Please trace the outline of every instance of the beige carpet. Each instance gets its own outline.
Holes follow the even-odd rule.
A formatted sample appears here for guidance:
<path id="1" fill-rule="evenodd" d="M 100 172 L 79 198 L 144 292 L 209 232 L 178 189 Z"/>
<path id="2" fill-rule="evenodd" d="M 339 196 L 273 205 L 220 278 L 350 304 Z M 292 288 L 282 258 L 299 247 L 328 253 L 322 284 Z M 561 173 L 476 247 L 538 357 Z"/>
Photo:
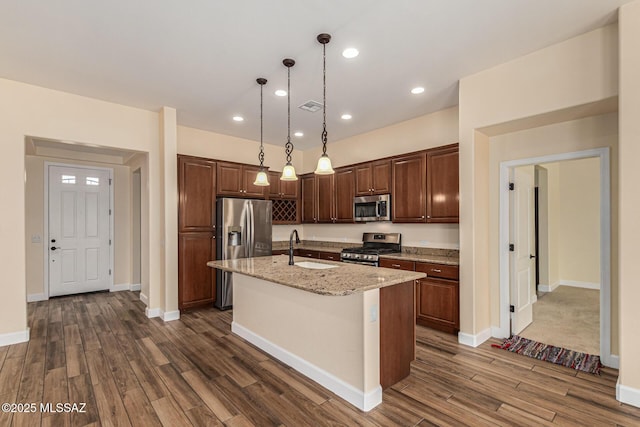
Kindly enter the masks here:
<path id="1" fill-rule="evenodd" d="M 599 355 L 600 338 L 599 323 L 599 290 L 588 289 L 565 286 L 560 286 L 552 292 L 544 293 L 533 306 L 533 322 L 518 335 L 540 342 L 590 354 Z"/>

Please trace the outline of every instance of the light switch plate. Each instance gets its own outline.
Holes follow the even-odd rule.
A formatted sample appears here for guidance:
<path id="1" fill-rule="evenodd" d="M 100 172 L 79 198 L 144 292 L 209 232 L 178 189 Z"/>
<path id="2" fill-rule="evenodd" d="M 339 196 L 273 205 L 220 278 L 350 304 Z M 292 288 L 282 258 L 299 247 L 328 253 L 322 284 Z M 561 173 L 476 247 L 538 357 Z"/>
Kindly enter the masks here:
<path id="1" fill-rule="evenodd" d="M 41 236 L 36 234 L 31 236 L 31 243 L 41 243 Z"/>

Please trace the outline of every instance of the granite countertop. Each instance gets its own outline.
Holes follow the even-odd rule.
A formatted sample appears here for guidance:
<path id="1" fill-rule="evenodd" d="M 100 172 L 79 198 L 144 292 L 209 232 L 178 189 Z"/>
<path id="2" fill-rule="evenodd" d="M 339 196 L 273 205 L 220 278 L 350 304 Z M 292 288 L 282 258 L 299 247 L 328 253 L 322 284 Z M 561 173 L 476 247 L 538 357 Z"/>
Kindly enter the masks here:
<path id="1" fill-rule="evenodd" d="M 322 295 L 337 296 L 343 296 L 407 282 L 426 277 L 424 273 L 367 266 L 322 260 L 314 261 L 323 264 L 335 265 L 337 268 L 325 269 L 310 269 L 297 266 L 288 266 L 288 255 L 273 256 L 228 260 L 208 261 L 207 266 L 214 268 L 218 268 L 226 271 L 235 272 L 279 284 Z M 295 262 L 310 262 L 310 258 L 302 257 L 294 257 Z"/>
<path id="2" fill-rule="evenodd" d="M 382 258 L 404 260 L 410 261 L 425 262 L 441 264 L 446 265 L 450 265 L 459 266 L 459 257 L 440 255 L 421 254 L 407 253 L 403 252 L 398 254 L 386 254 L 379 256 Z"/>

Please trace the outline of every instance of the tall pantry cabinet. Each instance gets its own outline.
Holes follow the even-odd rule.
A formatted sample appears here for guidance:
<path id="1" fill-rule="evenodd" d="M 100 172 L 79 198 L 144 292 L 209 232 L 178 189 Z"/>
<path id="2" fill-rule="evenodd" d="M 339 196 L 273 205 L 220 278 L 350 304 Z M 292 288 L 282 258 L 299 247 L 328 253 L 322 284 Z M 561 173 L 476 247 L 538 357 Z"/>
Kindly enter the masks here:
<path id="1" fill-rule="evenodd" d="M 215 252 L 216 245 L 215 236 L 215 226 L 216 162 L 211 160 L 178 155 L 179 221 L 178 245 L 179 257 L 178 267 L 179 283 L 179 310 L 202 306 L 211 305 L 215 300 L 215 293 L 216 279 L 215 270 L 205 265 L 208 261 L 216 259 Z"/>

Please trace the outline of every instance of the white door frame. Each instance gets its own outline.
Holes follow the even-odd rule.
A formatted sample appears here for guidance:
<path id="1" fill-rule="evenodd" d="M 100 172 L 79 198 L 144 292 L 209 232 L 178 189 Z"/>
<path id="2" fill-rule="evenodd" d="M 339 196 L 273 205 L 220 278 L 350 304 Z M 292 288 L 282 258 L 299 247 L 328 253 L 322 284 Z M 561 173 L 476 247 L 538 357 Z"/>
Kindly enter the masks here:
<path id="1" fill-rule="evenodd" d="M 511 168 L 521 166 L 597 157 L 600 161 L 600 278 L 601 283 L 600 294 L 600 357 L 603 364 L 610 367 L 618 368 L 619 362 L 618 356 L 611 354 L 611 247 L 610 162 L 609 147 L 601 148 L 500 162 L 499 192 L 500 198 L 499 212 L 500 272 L 500 325 L 493 335 L 500 338 L 508 337 L 510 333 L 510 314 L 509 307 L 510 303 L 509 284 L 510 275 L 509 258 L 509 223 L 510 219 L 509 206 L 509 173 Z"/>
<path id="2" fill-rule="evenodd" d="M 67 167 L 81 169 L 103 170 L 108 172 L 111 184 L 113 181 L 113 168 L 88 166 L 69 163 L 63 163 L 44 161 L 44 198 L 43 221 L 44 225 L 43 240 L 44 277 L 43 275 L 44 295 L 45 299 L 49 299 L 49 259 L 50 253 L 49 248 L 50 244 L 49 237 L 49 167 L 54 166 Z M 109 238 L 112 243 L 114 242 L 114 214 L 113 210 L 114 202 L 113 185 L 109 185 L 109 207 L 111 210 L 111 215 L 109 215 Z M 109 268 L 111 272 L 109 279 L 109 290 L 113 292 L 115 271 L 114 268 L 114 244 L 111 244 L 109 251 Z"/>

